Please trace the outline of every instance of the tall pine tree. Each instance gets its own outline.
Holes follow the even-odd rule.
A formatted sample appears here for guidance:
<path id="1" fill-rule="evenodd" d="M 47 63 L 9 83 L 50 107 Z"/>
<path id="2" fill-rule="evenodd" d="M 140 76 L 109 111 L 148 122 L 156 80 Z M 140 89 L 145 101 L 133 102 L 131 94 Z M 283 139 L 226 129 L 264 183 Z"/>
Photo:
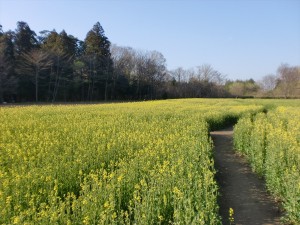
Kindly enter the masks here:
<path id="1" fill-rule="evenodd" d="M 19 85 L 18 83 L 19 91 L 18 89 L 19 94 L 19 98 L 20 97 L 22 101 L 34 101 L 36 97 L 35 94 L 35 84 L 33 79 L 32 81 L 32 77 L 27 75 L 26 73 L 23 69 L 24 61 L 24 57 L 21 55 L 28 54 L 34 49 L 38 47 L 38 42 L 36 37 L 36 33 L 30 29 L 29 25 L 25 22 L 21 21 L 18 22 L 17 23 L 17 28 L 15 31 L 14 40 L 14 44 L 16 60 L 16 66 L 19 79 Z"/>
<path id="2" fill-rule="evenodd" d="M 50 53 L 52 58 L 53 64 L 51 72 L 49 77 L 48 90 L 48 95 L 47 99 L 53 102 L 58 98 L 56 97 L 62 97 L 66 101 L 68 97 L 68 91 L 72 85 L 73 77 L 73 62 L 75 57 L 77 53 L 77 44 L 78 40 L 74 37 L 68 34 L 63 30 L 59 35 L 55 30 L 51 32 L 45 37 L 41 47 L 45 50 Z"/>
<path id="3" fill-rule="evenodd" d="M 3 33 L 1 24 L 0 26 L 0 104 L 4 101 L 15 101 L 15 97 L 17 85 L 17 80 L 14 74 L 15 57 L 14 56 L 13 36 L 12 32 L 9 32 Z"/>
<path id="4" fill-rule="evenodd" d="M 17 55 L 21 55 L 23 53 L 27 53 L 31 50 L 37 46 L 38 42 L 36 37 L 36 33 L 30 29 L 29 25 L 26 22 L 20 21 L 18 22 L 17 23 L 17 28 L 15 32 L 15 38 L 14 42 L 15 46 L 15 50 Z"/>
<path id="5" fill-rule="evenodd" d="M 104 30 L 98 21 L 93 27 L 87 34 L 84 42 L 85 48 L 84 54 L 86 62 L 88 66 L 88 99 L 92 100 L 96 97 L 104 98 L 106 100 L 108 99 L 109 91 L 109 86 L 111 82 L 112 72 L 112 63 L 110 51 L 110 42 L 104 33 Z"/>

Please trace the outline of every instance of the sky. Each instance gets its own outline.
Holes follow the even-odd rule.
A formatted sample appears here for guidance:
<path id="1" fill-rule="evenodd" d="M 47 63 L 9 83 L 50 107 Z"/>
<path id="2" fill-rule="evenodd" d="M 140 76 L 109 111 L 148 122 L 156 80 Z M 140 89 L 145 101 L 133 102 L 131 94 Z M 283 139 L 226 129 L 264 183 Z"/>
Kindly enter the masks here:
<path id="1" fill-rule="evenodd" d="M 185 69 L 195 68 L 204 64 L 209 64 L 231 80 L 240 79 L 244 80 L 252 78 L 257 81 L 267 74 L 276 74 L 276 70 L 283 62 L 293 66 L 300 66 L 300 0 L 0 0 L 0 23 L 3 27 L 3 31 L 15 30 L 17 21 L 25 21 L 38 35 L 41 30 L 55 30 L 59 32 L 63 30 L 83 41 L 88 31 L 99 21 L 112 44 L 130 47 L 140 50 L 150 51 L 154 50 L 162 53 L 166 59 L 168 69 L 172 70 L 181 67 Z"/>

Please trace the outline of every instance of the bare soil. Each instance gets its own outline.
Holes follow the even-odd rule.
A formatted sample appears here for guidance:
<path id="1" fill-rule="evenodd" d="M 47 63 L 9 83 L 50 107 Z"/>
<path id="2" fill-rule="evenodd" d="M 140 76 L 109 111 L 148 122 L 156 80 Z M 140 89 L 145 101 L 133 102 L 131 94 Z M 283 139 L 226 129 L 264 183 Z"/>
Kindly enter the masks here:
<path id="1" fill-rule="evenodd" d="M 236 154 L 233 149 L 233 128 L 230 127 L 226 129 L 218 131 L 214 131 L 210 133 L 214 143 L 215 149 L 214 148 L 215 165 L 217 172 L 216 178 L 220 188 L 220 198 L 219 196 L 220 214 L 222 217 L 222 223 L 225 225 L 230 224 L 229 219 L 229 207 L 234 210 L 234 225 L 275 225 L 280 224 L 280 211 L 277 205 L 272 198 L 267 192 L 263 179 L 261 179 L 255 174 L 251 170 L 248 164 L 244 158 Z"/>

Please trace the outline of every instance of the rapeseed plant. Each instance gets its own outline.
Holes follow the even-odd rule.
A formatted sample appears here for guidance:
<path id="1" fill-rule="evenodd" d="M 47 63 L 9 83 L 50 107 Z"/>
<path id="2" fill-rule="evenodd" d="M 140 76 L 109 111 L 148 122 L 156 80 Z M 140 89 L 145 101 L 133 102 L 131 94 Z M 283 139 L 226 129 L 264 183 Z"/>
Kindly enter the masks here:
<path id="1" fill-rule="evenodd" d="M 284 220 L 288 223 L 295 224 L 300 224 L 300 203 L 299 199 L 300 193 L 300 127 L 300 107 L 279 107 L 265 114 L 259 114 L 252 118 L 249 116 L 242 118 L 235 127 L 234 138 L 235 146 L 237 150 L 246 155 L 250 162 L 254 171 L 265 177 L 266 181 L 267 187 L 274 196 L 283 202 L 283 207 L 286 211 Z"/>
<path id="2" fill-rule="evenodd" d="M 212 147 L 208 135 L 209 130 L 223 125 L 228 118 L 237 118 L 246 113 L 254 113 L 264 110 L 262 106 L 250 103 L 240 106 L 240 102 L 229 100 L 190 99 L 102 105 L 35 106 L 0 108 L 0 128 L 1 132 L 0 143 L 0 224 L 7 224 L 157 224 L 220 224 L 217 202 L 217 187 L 214 177 L 215 172 L 212 159 Z"/>

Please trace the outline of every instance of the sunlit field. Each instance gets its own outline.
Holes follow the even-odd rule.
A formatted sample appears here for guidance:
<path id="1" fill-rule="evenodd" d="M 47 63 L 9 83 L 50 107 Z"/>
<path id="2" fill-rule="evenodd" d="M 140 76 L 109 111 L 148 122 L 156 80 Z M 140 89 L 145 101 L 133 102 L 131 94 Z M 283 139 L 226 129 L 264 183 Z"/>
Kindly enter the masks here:
<path id="1" fill-rule="evenodd" d="M 242 118 L 235 127 L 235 145 L 236 149 L 246 156 L 251 164 L 254 171 L 265 177 L 268 188 L 278 200 L 283 201 L 283 205 L 285 212 L 285 219 L 294 224 L 300 224 L 300 107 L 280 107 L 265 114 L 260 113 L 253 117 L 247 116 Z"/>
<path id="2" fill-rule="evenodd" d="M 209 134 L 210 130 L 221 128 L 228 124 L 236 122 L 240 118 L 263 118 L 264 134 L 268 143 L 263 166 L 259 162 L 256 171 L 272 178 L 267 179 L 268 187 L 273 188 L 275 193 L 289 202 L 294 195 L 299 196 L 299 108 L 293 107 L 297 105 L 297 101 L 271 100 L 209 99 L 184 99 L 178 100 L 152 101 L 131 103 L 79 105 L 27 106 L 0 107 L 0 223 L 5 224 L 221 224 L 217 206 L 218 188 L 214 177 L 216 172 L 214 168 L 212 144 Z M 282 180 L 274 179 L 279 170 L 285 177 L 296 178 L 288 180 L 288 187 L 294 188 L 291 193 L 286 187 L 283 191 L 275 185 L 281 185 Z M 249 126 L 240 122 L 236 127 L 238 148 L 243 145 L 240 136 L 246 135 L 238 128 Z M 250 136 L 260 141 L 259 129 L 254 129 Z M 274 149 L 280 142 L 284 150 L 277 150 L 270 154 L 268 149 Z M 299 200 L 295 199 L 290 205 L 298 204 L 292 214 L 299 212 Z M 282 160 L 276 169 L 271 168 L 272 162 Z M 280 103 L 290 107 L 275 109 Z M 263 112 L 267 109 L 272 110 L 266 116 Z M 285 198 L 284 192 L 292 195 Z"/>

